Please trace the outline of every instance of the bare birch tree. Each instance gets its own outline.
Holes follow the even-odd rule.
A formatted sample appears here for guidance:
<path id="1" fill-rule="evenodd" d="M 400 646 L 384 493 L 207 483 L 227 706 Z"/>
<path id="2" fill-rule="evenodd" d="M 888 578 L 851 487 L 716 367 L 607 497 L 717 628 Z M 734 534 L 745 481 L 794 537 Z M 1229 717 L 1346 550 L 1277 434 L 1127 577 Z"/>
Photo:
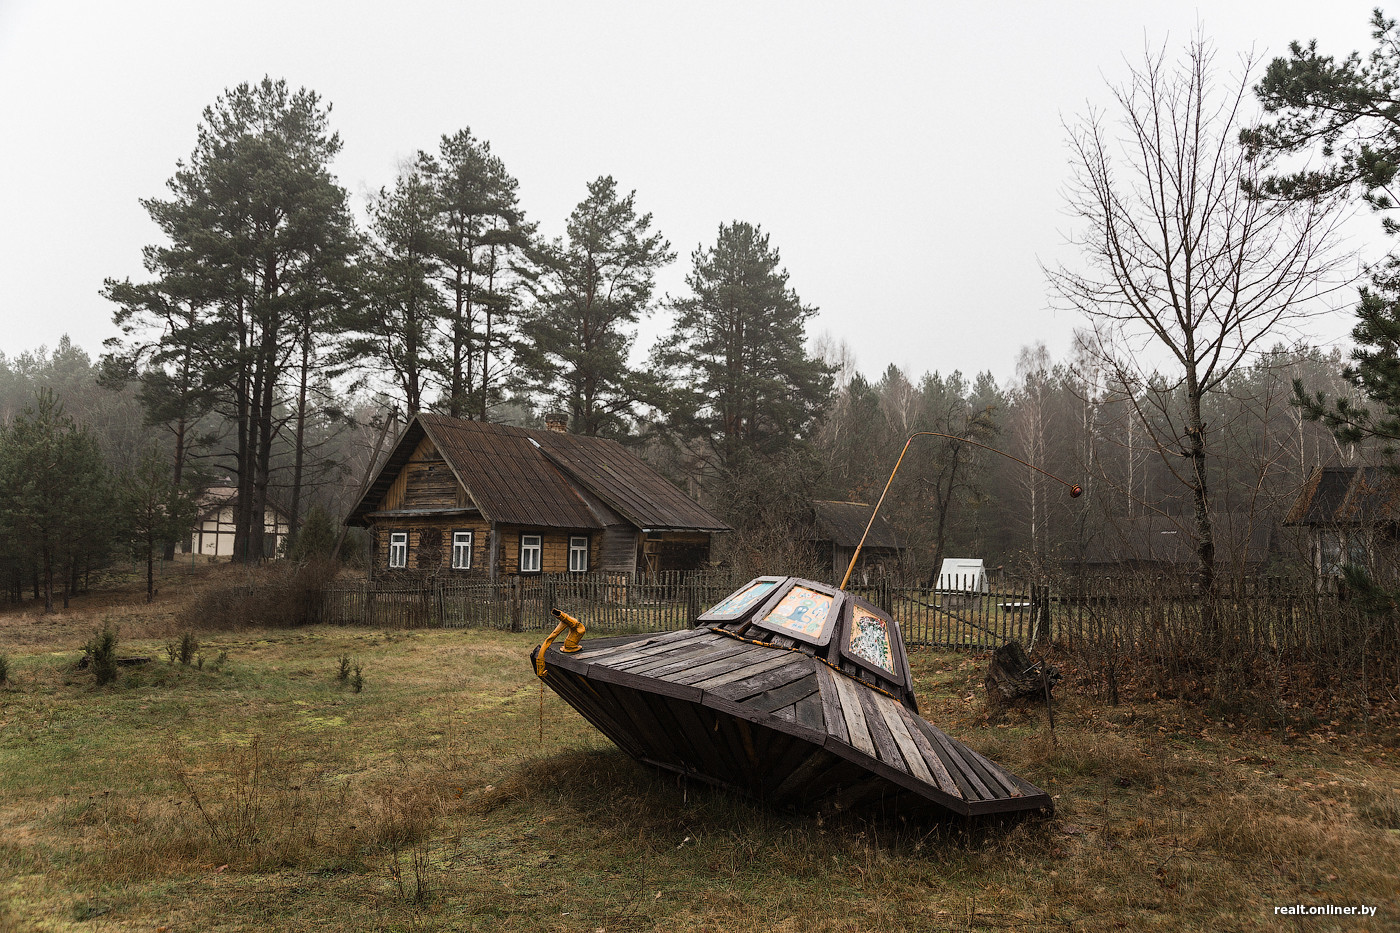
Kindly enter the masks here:
<path id="1" fill-rule="evenodd" d="M 1268 157 L 1248 152 L 1239 144 L 1253 61 L 1243 58 L 1241 73 L 1218 88 L 1213 47 L 1199 34 L 1189 42 L 1179 63 L 1168 61 L 1166 50 L 1147 51 L 1122 85 L 1113 88 L 1112 113 L 1094 111 L 1068 127 L 1073 175 L 1067 189 L 1068 210 L 1080 227 L 1070 239 L 1082 251 L 1083 265 L 1046 270 L 1054 290 L 1067 305 L 1085 313 L 1093 324 L 1090 342 L 1135 406 L 1157 409 L 1134 412 L 1165 464 L 1193 501 L 1196 546 L 1202 590 L 1209 595 L 1217 588 L 1208 467 L 1212 450 L 1201 402 L 1271 337 L 1288 335 L 1305 316 L 1325 310 L 1318 299 L 1343 286 L 1340 259 L 1327 248 L 1340 217 L 1338 201 L 1327 198 L 1286 202 L 1249 197 L 1250 185 L 1269 171 Z"/>

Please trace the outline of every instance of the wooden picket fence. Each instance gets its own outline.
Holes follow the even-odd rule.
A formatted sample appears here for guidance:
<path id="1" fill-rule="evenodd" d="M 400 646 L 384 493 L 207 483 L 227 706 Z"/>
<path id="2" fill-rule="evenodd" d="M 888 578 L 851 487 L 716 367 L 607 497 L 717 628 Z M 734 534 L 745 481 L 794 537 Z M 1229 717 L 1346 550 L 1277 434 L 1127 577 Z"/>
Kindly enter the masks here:
<path id="1" fill-rule="evenodd" d="M 691 627 L 696 616 L 748 581 L 746 576 L 710 573 L 665 573 L 634 578 L 605 574 L 516 577 L 492 583 L 431 579 L 401 582 L 338 582 L 325 591 L 319 621 L 335 624 L 357 624 L 391 628 L 433 626 L 478 627 L 519 631 L 549 630 L 557 623 L 549 611 L 555 607 L 581 618 L 593 632 L 653 632 Z M 1005 582 L 979 591 L 968 578 L 942 590 L 894 585 L 886 581 L 850 590 L 889 612 L 899 621 L 907 644 L 967 648 L 992 648 L 1010 639 L 1028 641 L 1044 632 L 1049 607 L 1047 589 Z"/>

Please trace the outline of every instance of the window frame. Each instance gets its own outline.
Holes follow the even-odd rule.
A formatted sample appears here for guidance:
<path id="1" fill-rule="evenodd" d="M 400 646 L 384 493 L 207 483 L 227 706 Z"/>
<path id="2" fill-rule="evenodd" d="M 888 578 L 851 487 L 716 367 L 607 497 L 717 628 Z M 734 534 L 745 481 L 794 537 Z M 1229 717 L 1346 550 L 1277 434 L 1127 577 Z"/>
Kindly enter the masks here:
<path id="1" fill-rule="evenodd" d="M 405 530 L 390 530 L 388 544 L 387 565 L 389 570 L 406 569 L 408 565 L 409 539 L 409 532 Z M 400 562 L 395 564 L 395 550 L 396 544 L 395 539 L 402 537 L 402 548 Z"/>
<path id="2" fill-rule="evenodd" d="M 469 529 L 453 529 L 452 534 L 449 565 L 452 570 L 471 570 L 473 563 L 473 551 L 475 540 L 474 530 Z M 465 548 L 459 551 L 458 536 L 466 536 Z M 459 553 L 465 553 L 465 562 L 460 564 L 457 559 Z"/>
<path id="3" fill-rule="evenodd" d="M 537 574 L 542 573 L 543 543 L 543 534 L 519 534 L 518 561 L 517 569 L 519 574 Z M 526 568 L 526 556 L 527 550 L 534 553 L 534 567 Z M 526 539 L 532 539 L 535 543 L 527 548 Z"/>
<path id="4" fill-rule="evenodd" d="M 568 569 L 570 573 L 587 573 L 590 565 L 590 541 L 588 535 L 571 535 L 568 539 Z M 581 567 L 574 567 L 574 557 L 576 552 L 582 553 Z M 578 546 L 576 542 L 583 542 Z"/>

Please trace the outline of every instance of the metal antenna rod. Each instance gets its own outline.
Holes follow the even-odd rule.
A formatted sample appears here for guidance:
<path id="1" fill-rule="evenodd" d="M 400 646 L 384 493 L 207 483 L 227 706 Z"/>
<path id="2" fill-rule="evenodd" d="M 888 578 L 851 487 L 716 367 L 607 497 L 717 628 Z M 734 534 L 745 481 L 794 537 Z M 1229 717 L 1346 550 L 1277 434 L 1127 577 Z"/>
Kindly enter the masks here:
<path id="1" fill-rule="evenodd" d="M 1053 474 L 1022 459 L 997 449 L 967 438 L 936 432 L 915 432 L 909 435 L 881 495 L 874 508 L 840 585 L 839 589 L 844 590 L 858 560 L 860 553 L 877 514 L 890 488 L 903 459 L 915 437 L 922 436 L 936 436 L 964 443 L 1004 456 L 1069 487 L 1071 497 L 1077 497 L 1083 492 L 1080 485 L 1070 483 Z"/>

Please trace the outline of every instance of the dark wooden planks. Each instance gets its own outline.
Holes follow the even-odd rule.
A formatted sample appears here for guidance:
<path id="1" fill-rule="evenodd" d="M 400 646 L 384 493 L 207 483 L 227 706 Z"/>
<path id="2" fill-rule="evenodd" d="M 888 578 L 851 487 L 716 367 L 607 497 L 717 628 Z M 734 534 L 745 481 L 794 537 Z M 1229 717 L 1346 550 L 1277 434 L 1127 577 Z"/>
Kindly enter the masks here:
<path id="1" fill-rule="evenodd" d="M 811 675 L 814 663 L 811 659 L 802 655 L 794 655 L 789 663 L 780 667 L 720 686 L 707 692 L 737 703 L 743 703 L 753 698 L 779 688 L 797 679 Z"/>
<path id="2" fill-rule="evenodd" d="M 709 690 L 785 666 L 791 662 L 791 656 L 766 654 L 758 657 L 750 657 L 745 665 L 728 671 L 716 672 L 702 680 L 691 682 L 702 690 Z"/>
<path id="3" fill-rule="evenodd" d="M 724 638 L 706 630 L 688 630 L 665 642 L 615 642 L 611 661 L 551 651 L 548 660 L 556 691 L 634 758 L 766 799 L 808 803 L 822 797 L 846 808 L 905 813 L 940 807 L 962 814 L 1002 812 L 1052 806 L 1048 796 L 988 759 L 942 733 L 901 704 L 799 651 L 783 651 Z"/>
<path id="4" fill-rule="evenodd" d="M 825 733 L 825 719 L 823 707 L 819 693 L 813 693 L 796 703 L 796 721 L 799 726 L 810 729 L 817 733 Z"/>
<path id="5" fill-rule="evenodd" d="M 648 665 L 646 672 L 648 676 L 657 677 L 691 670 L 735 656 L 747 650 L 742 644 L 736 644 L 722 639 L 706 645 L 703 650 L 696 654 L 669 658 L 664 663 L 656 665 Z"/>
<path id="6" fill-rule="evenodd" d="M 795 704 L 818 691 L 815 674 L 810 672 L 805 676 L 791 681 L 744 702 L 745 708 L 755 713 L 769 713 Z"/>
<path id="7" fill-rule="evenodd" d="M 916 747 L 924 758 L 925 764 L 932 775 L 932 780 L 943 792 L 956 797 L 964 796 L 935 750 L 929 738 L 916 722 L 920 718 L 901 706 L 899 712 Z"/>
<path id="8" fill-rule="evenodd" d="M 967 765 L 959 751 L 958 746 L 941 731 L 920 719 L 918 722 L 933 746 L 939 757 L 968 801 L 984 800 L 995 796 L 982 781 Z"/>
<path id="9" fill-rule="evenodd" d="M 851 684 L 849 678 L 836 675 L 833 679 L 839 699 L 839 708 L 845 724 L 850 746 L 873 758 L 877 756 L 876 749 L 865 723 L 864 714 L 856 693 L 859 688 Z"/>
<path id="10" fill-rule="evenodd" d="M 598 681 L 623 686 L 642 693 L 652 693 L 693 702 L 700 702 L 703 695 L 701 690 L 692 686 L 674 683 L 669 681 L 612 669 L 604 665 L 593 665 L 588 668 L 588 678 Z"/>
<path id="11" fill-rule="evenodd" d="M 721 657 L 703 664 L 690 666 L 662 675 L 678 683 L 694 683 L 747 666 L 759 660 L 772 658 L 772 653 L 763 649 L 741 643 L 737 643 Z"/>
<path id="12" fill-rule="evenodd" d="M 856 689 L 856 696 L 864 711 L 866 724 L 877 750 L 879 759 L 890 766 L 904 771 L 908 769 L 898 748 L 874 701 L 875 694 L 868 690 Z"/>
<path id="13" fill-rule="evenodd" d="M 906 767 L 915 777 L 930 784 L 936 783 L 900 714 L 902 708 L 894 700 L 876 694 L 872 699 L 905 761 Z"/>
<path id="14" fill-rule="evenodd" d="M 697 658 L 712 657 L 723 647 L 709 640 L 694 639 L 684 643 L 666 646 L 662 650 L 617 662 L 606 660 L 601 665 L 611 668 L 642 674 L 648 674 L 657 669 L 680 662 L 695 663 Z"/>
<path id="15" fill-rule="evenodd" d="M 848 737 L 841 709 L 840 700 L 835 682 L 836 675 L 826 664 L 818 662 L 815 667 L 826 728 L 831 736 L 842 742 L 848 742 Z"/>

